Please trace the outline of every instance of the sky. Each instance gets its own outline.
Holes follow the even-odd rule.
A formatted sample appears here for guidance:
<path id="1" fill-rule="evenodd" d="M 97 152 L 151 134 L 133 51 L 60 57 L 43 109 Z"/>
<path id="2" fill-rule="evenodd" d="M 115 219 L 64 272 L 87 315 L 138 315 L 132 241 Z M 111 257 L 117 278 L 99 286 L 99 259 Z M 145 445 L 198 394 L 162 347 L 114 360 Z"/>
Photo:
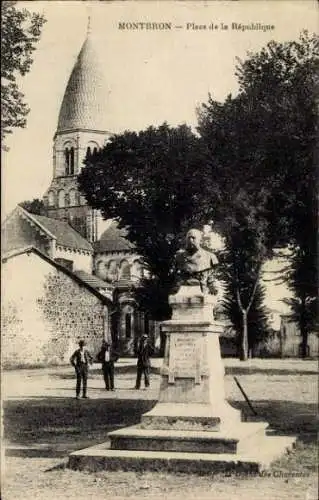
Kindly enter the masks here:
<path id="1" fill-rule="evenodd" d="M 92 35 L 106 78 L 106 112 L 108 128 L 111 132 L 120 132 L 126 129 L 140 130 L 150 125 L 158 125 L 166 121 L 172 125 L 183 123 L 196 127 L 196 107 L 207 100 L 210 92 L 215 99 L 222 101 L 229 93 L 236 93 L 237 85 L 234 73 L 237 57 L 245 59 L 247 51 L 258 51 L 271 40 L 282 41 L 297 39 L 301 30 L 306 29 L 314 33 L 318 28 L 318 6 L 311 0 L 256 1 L 251 0 L 235 2 L 213 1 L 118 1 L 111 2 L 75 1 L 35 1 L 17 3 L 30 10 L 43 13 L 47 21 L 43 29 L 41 39 L 37 46 L 31 71 L 21 80 L 21 88 L 31 109 L 26 129 L 16 129 L 7 140 L 9 151 L 2 154 L 2 213 L 5 217 L 20 201 L 41 197 L 49 185 L 52 175 L 52 148 L 61 102 L 69 76 L 86 35 L 89 15 Z M 118 24 L 134 22 L 171 23 L 173 28 L 169 30 L 120 30 Z M 233 23 L 273 25 L 275 30 L 267 31 L 258 30 L 244 31 L 231 29 Z M 228 30 L 221 30 L 221 23 L 230 26 Z M 219 29 L 208 29 L 211 24 Z M 195 29 L 199 25 L 207 28 Z"/>

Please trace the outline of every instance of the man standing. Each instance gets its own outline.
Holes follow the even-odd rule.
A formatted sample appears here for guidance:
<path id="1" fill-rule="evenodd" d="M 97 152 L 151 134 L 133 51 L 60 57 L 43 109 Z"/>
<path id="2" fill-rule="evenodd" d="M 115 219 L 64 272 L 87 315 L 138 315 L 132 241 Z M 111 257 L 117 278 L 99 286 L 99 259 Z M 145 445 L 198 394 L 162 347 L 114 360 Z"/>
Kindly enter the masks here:
<path id="1" fill-rule="evenodd" d="M 148 338 L 147 334 L 143 334 L 140 340 L 137 350 L 137 375 L 135 389 L 140 389 L 142 375 L 144 372 L 144 380 L 145 388 L 148 388 L 150 384 L 150 356 L 152 355 L 153 351 Z"/>
<path id="2" fill-rule="evenodd" d="M 118 359 L 118 354 L 110 343 L 106 341 L 102 341 L 102 347 L 100 351 L 97 356 L 97 360 L 102 363 L 102 369 L 105 385 L 106 390 L 109 391 L 109 390 L 114 391 L 114 364 Z"/>
<path id="3" fill-rule="evenodd" d="M 79 347 L 73 354 L 70 359 L 71 364 L 75 368 L 76 376 L 76 399 L 80 399 L 81 383 L 82 385 L 82 397 L 87 399 L 87 386 L 88 372 L 89 364 L 92 364 L 93 359 L 89 351 L 85 348 L 85 344 L 84 340 L 79 340 Z"/>

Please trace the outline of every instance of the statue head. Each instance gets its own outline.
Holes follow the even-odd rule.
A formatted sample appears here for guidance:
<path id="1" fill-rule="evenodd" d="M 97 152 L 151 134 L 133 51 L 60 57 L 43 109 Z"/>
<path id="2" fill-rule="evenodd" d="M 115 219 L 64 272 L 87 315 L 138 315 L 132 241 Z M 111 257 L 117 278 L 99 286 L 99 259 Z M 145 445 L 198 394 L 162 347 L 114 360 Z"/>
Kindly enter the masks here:
<path id="1" fill-rule="evenodd" d="M 194 252 L 200 249 L 200 245 L 202 237 L 202 232 L 196 229 L 191 229 L 187 232 L 186 239 L 186 243 L 185 245 L 187 250 L 191 252 Z"/>

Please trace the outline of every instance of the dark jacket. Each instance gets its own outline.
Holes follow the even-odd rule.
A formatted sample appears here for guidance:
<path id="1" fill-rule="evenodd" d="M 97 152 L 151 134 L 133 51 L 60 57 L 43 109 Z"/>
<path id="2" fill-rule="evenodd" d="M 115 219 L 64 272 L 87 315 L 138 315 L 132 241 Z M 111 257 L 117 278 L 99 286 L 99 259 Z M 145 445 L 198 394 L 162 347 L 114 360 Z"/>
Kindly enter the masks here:
<path id="1" fill-rule="evenodd" d="M 110 355 L 110 362 L 113 363 L 117 361 L 119 357 L 119 355 L 117 351 L 111 346 L 109 349 Z M 105 362 L 105 357 L 106 347 L 102 347 L 100 351 L 97 356 L 97 361 L 102 363 L 103 365 Z"/>
<path id="2" fill-rule="evenodd" d="M 148 339 L 143 339 L 142 337 L 139 342 L 137 348 L 136 355 L 137 353 L 138 364 L 141 365 L 146 366 L 150 366 L 150 357 L 153 353 L 153 349 Z"/>
<path id="3" fill-rule="evenodd" d="M 71 364 L 75 367 L 80 366 L 81 362 L 81 350 L 79 347 L 73 354 L 70 359 Z M 93 363 L 93 359 L 92 357 L 88 350 L 84 348 L 83 350 L 85 361 L 85 363 L 88 367 L 89 363 Z"/>

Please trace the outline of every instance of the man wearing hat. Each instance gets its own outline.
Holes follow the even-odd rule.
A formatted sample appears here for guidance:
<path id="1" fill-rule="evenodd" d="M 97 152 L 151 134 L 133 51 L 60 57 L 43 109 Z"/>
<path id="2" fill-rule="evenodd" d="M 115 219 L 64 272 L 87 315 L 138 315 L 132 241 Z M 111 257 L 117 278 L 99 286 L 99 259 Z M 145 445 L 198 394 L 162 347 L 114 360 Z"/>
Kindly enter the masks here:
<path id="1" fill-rule="evenodd" d="M 113 347 L 108 341 L 103 341 L 101 349 L 97 356 L 97 360 L 102 363 L 102 371 L 104 379 L 106 391 L 110 391 L 108 390 L 114 391 L 114 364 L 118 359 L 119 355 Z"/>
<path id="2" fill-rule="evenodd" d="M 87 399 L 87 390 L 88 368 L 90 363 L 92 365 L 93 359 L 89 351 L 85 348 L 85 344 L 84 340 L 79 340 L 79 347 L 73 354 L 70 359 L 71 364 L 75 368 L 76 376 L 76 399 L 79 399 L 80 395 L 81 387 L 82 384 L 82 397 Z"/>
<path id="3" fill-rule="evenodd" d="M 137 350 L 137 375 L 135 389 L 140 389 L 142 375 L 144 374 L 144 380 L 145 388 L 148 388 L 150 384 L 150 356 L 152 355 L 153 351 L 149 341 L 148 335 L 144 333 L 141 337 Z"/>

